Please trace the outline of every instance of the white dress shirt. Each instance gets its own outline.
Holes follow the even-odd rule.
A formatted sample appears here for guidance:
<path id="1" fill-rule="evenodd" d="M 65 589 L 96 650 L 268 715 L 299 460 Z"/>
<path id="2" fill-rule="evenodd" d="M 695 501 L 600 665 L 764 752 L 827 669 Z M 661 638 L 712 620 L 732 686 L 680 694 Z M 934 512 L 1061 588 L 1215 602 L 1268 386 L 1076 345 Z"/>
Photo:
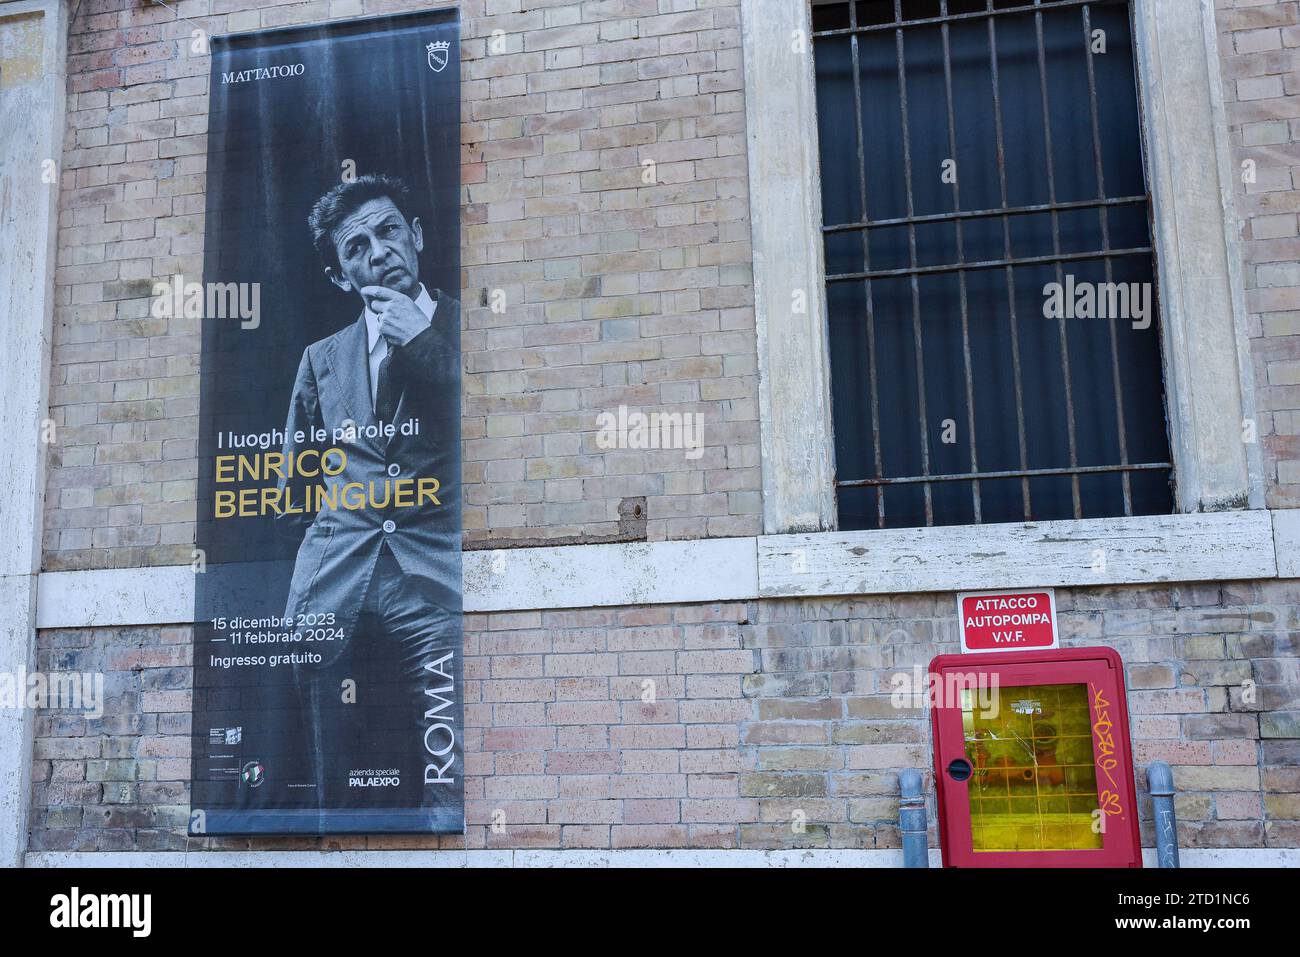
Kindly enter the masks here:
<path id="1" fill-rule="evenodd" d="M 380 364 L 388 353 L 388 342 L 380 333 L 380 317 L 367 306 L 364 311 L 364 315 L 367 328 L 370 389 L 373 409 L 377 399 L 378 377 Z M 413 301 L 431 323 L 437 305 L 421 283 L 420 295 Z"/>

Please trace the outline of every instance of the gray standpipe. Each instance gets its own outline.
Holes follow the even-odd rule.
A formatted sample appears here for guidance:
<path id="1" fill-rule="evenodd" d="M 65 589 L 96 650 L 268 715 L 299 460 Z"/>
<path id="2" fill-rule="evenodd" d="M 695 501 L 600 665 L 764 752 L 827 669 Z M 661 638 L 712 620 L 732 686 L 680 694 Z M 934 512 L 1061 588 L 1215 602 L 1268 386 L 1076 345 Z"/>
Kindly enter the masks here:
<path id="1" fill-rule="evenodd" d="M 902 770 L 899 776 L 900 794 L 899 808 L 904 864 L 908 868 L 928 868 L 927 813 L 921 773 L 912 769 Z"/>
<path id="2" fill-rule="evenodd" d="M 1158 866 L 1162 868 L 1180 868 L 1177 839 L 1172 770 L 1166 762 L 1156 761 L 1148 765 L 1147 774 L 1149 791 L 1153 799 L 1153 809 Z"/>

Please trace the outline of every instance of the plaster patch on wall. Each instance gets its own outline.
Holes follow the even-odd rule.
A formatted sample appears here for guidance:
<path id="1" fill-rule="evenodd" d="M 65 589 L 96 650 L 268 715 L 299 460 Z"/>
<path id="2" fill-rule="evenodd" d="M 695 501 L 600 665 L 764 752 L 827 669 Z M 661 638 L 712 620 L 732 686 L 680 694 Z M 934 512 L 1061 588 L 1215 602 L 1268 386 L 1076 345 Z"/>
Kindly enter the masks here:
<path id="1" fill-rule="evenodd" d="M 41 76 L 44 55 L 42 14 L 29 14 L 0 18 L 0 92 L 32 82 Z"/>

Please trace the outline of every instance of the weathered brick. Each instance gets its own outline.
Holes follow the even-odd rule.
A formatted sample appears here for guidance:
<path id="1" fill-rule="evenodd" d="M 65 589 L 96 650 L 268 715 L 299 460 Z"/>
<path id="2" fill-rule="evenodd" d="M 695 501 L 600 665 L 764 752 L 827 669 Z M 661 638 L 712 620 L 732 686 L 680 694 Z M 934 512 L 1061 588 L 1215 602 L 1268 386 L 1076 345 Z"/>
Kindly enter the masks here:
<path id="1" fill-rule="evenodd" d="M 496 0 L 465 8 L 465 468 L 467 538 L 527 541 L 616 532 L 619 499 L 646 495 L 649 538 L 758 534 L 763 506 L 738 4 L 623 0 L 532 5 Z M 947 638 L 951 595 L 933 595 L 507 613 L 470 617 L 468 677 L 477 698 L 466 710 L 471 829 L 464 839 L 404 838 L 362 846 L 589 847 L 896 847 L 897 770 L 929 765 L 927 710 L 892 704 L 887 667 L 923 666 Z M 68 148 L 63 152 L 50 413 L 64 438 L 48 469 L 43 568 L 63 570 L 188 562 L 195 520 L 198 324 L 149 316 L 152 281 L 202 267 L 208 93 L 204 61 L 174 55 L 189 32 L 167 12 L 147 5 L 104 12 L 97 3 L 75 11 L 69 46 Z M 1060 590 L 1066 639 L 1113 643 L 1126 656 L 1136 761 L 1167 760 L 1177 768 L 1179 800 L 1188 846 L 1296 846 L 1297 724 L 1294 585 L 1276 582 Z M 1255 2 L 1216 9 L 1232 165 L 1257 160 L 1256 182 L 1230 184 L 1243 235 L 1240 249 L 1268 505 L 1300 507 L 1300 290 L 1295 270 L 1298 178 L 1295 60 L 1300 41 L 1294 2 Z M 188 769 L 190 628 L 132 632 L 41 633 L 42 650 L 99 649 L 125 683 L 99 724 L 51 719 L 37 729 L 33 849 L 183 848 Z M 701 459 L 592 445 L 595 416 L 619 406 L 700 406 L 712 432 Z M 221 7 L 229 31 L 364 14 L 358 0 Z M 799 800 L 829 821 L 794 834 L 786 819 Z M 489 831 L 488 787 L 511 821 L 504 835 Z M 501 23 L 507 52 L 485 55 L 485 38 Z M 507 292 L 507 314 L 487 308 L 486 292 Z M 655 680 L 656 702 L 641 702 L 641 678 Z M 908 640 L 887 645 L 880 639 L 896 626 Z M 645 159 L 655 162 L 654 182 L 641 181 Z M 766 627 L 742 625 L 756 608 Z"/>

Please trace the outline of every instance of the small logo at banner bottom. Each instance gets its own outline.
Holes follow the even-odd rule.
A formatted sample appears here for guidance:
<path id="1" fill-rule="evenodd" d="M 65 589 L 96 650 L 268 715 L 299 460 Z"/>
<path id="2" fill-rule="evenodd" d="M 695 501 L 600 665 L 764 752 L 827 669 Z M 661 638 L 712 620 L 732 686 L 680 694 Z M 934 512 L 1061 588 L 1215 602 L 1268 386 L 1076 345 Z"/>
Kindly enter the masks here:
<path id="1" fill-rule="evenodd" d="M 217 746 L 231 746 L 240 744 L 242 740 L 242 726 L 222 728 L 211 728 L 209 734 L 209 744 Z"/>
<path id="2" fill-rule="evenodd" d="M 449 41 L 435 41 L 427 44 L 427 61 L 430 69 L 436 72 L 441 72 L 447 65 L 449 58 Z"/>
<path id="3" fill-rule="evenodd" d="M 241 773 L 241 780 L 248 786 L 254 788 L 260 786 L 264 780 L 265 770 L 263 765 L 258 761 L 249 761 L 243 767 Z"/>

